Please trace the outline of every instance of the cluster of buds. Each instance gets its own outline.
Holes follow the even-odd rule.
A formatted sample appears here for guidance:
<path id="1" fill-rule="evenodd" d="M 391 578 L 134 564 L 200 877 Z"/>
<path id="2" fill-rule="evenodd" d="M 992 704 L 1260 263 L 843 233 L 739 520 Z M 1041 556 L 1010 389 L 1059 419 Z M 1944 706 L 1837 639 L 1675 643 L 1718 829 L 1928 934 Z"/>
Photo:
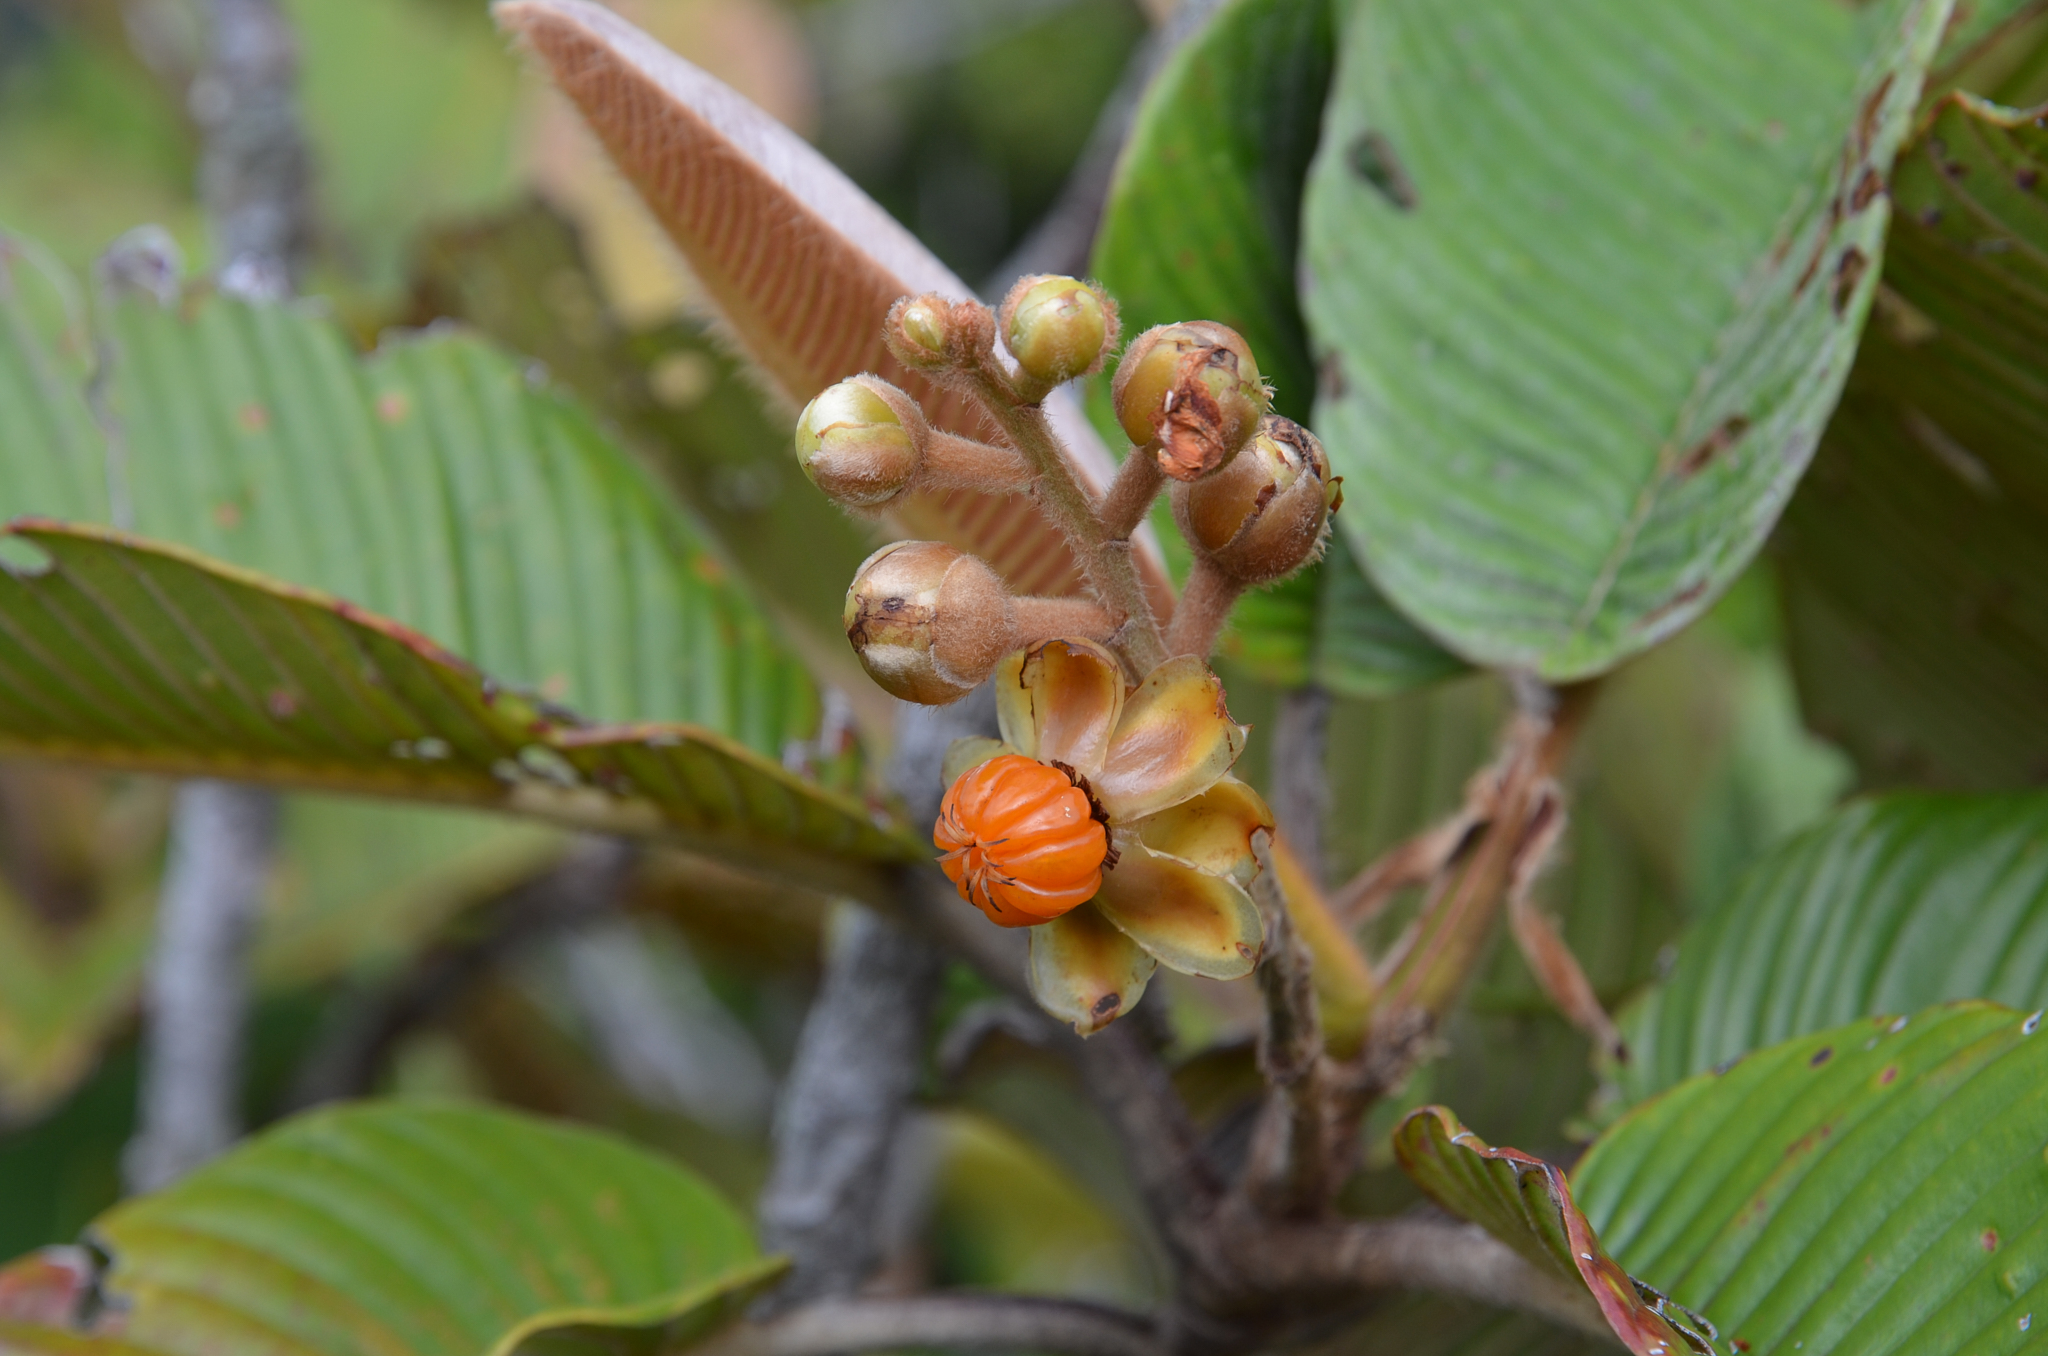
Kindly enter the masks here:
<path id="1" fill-rule="evenodd" d="M 1131 1008 L 1157 964 L 1217 979 L 1249 974 L 1264 948 L 1263 925 L 1247 891 L 1258 870 L 1255 842 L 1273 823 L 1258 794 L 1229 774 L 1245 742 L 1205 661 L 1239 593 L 1289 575 L 1319 555 L 1341 495 L 1321 445 L 1309 431 L 1275 414 L 1249 345 L 1233 330 L 1207 320 L 1155 327 L 1129 342 L 1113 375 L 1112 402 L 1132 450 L 1104 496 L 1085 487 L 1040 407 L 1054 388 L 1100 371 L 1120 341 L 1117 308 L 1098 286 L 1071 277 L 1025 277 L 997 309 L 934 295 L 902 298 L 889 313 L 883 336 L 895 359 L 927 382 L 967 391 L 1001 436 L 992 443 L 934 426 L 912 395 L 871 373 L 822 391 L 802 413 L 794 443 L 805 472 L 830 498 L 857 514 L 887 513 L 908 495 L 963 489 L 1028 497 L 1062 534 L 1087 575 L 1088 598 L 1015 597 L 985 562 L 944 542 L 895 542 L 865 561 L 848 591 L 843 620 L 851 644 L 876 684 L 905 701 L 943 705 L 995 677 L 1002 738 L 961 740 L 949 754 L 935 845 L 962 898 L 998 925 L 1031 929 L 1031 986 L 1043 1006 L 1088 1034 Z M 1169 485 L 1173 517 L 1195 561 L 1182 600 L 1163 628 L 1132 567 L 1129 537 Z"/>

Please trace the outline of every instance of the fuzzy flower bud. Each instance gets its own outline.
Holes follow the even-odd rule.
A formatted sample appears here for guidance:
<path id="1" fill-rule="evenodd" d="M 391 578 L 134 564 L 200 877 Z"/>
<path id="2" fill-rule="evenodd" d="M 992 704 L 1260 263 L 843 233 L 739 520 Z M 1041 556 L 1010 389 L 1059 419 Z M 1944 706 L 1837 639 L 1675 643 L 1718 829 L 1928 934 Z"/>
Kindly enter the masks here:
<path id="1" fill-rule="evenodd" d="M 908 486 L 921 466 L 930 431 L 918 407 L 906 394 L 878 378 L 863 375 L 835 384 L 818 395 L 804 410 L 795 433 L 795 451 L 806 474 L 830 499 L 855 508 L 874 508 L 891 501 Z"/>
<path id="2" fill-rule="evenodd" d="M 1227 463 L 1251 436 L 1268 405 L 1268 395 L 1247 342 L 1233 330 L 1213 322 L 1201 321 L 1155 327 L 1130 344 L 1118 368 L 1111 389 L 1119 422 L 1136 447 L 1153 449 L 1165 473 L 1176 480 L 1191 481 Z"/>
<path id="3" fill-rule="evenodd" d="M 903 542 L 884 547 L 865 560 L 848 592 L 843 613 L 845 630 L 865 669 L 879 686 L 902 700 L 938 706 L 959 699 L 988 676 L 1011 648 L 1016 629 L 1015 607 L 998 576 L 982 561 L 939 542 Z"/>
<path id="4" fill-rule="evenodd" d="M 1118 334 L 1115 306 L 1098 288 L 1075 278 L 1055 275 L 1036 275 L 1020 279 L 1007 296 L 999 314 L 999 329 L 1008 348 L 1025 374 L 1051 387 L 1097 371 Z"/>
<path id="5" fill-rule="evenodd" d="M 1262 584 L 1284 577 L 1319 556 L 1327 533 L 1328 518 L 1341 502 L 1341 479 L 1333 476 L 1325 451 L 1314 435 L 1292 420 L 1270 414 L 1261 421 L 1253 439 L 1229 464 L 1213 475 L 1176 488 L 1173 501 L 1176 520 L 1186 540 L 1224 575 L 1246 585 Z"/>
<path id="6" fill-rule="evenodd" d="M 883 337 L 892 354 L 907 367 L 931 373 L 968 367 L 993 350 L 995 320 L 988 308 L 976 300 L 954 301 L 935 293 L 899 299 L 890 310 L 884 324 Z"/>

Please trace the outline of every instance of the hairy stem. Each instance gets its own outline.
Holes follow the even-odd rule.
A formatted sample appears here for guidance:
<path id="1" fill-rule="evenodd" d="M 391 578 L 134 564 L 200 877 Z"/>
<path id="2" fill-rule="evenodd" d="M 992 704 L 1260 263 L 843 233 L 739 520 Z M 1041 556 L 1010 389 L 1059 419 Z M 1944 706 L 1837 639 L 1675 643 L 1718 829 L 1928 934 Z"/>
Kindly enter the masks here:
<path id="1" fill-rule="evenodd" d="M 1243 585 L 1223 575 L 1207 562 L 1198 556 L 1192 566 L 1183 595 L 1176 609 L 1166 640 L 1167 652 L 1172 655 L 1194 655 L 1206 660 L 1212 651 L 1236 601 L 1243 591 Z"/>
<path id="2" fill-rule="evenodd" d="M 1134 448 L 1122 463 L 1101 506 L 1100 516 L 1104 532 L 1111 540 L 1127 540 L 1145 519 L 1167 480 L 1155 455 L 1147 448 Z"/>
<path id="3" fill-rule="evenodd" d="M 1060 637 L 1079 637 L 1104 641 L 1115 631 L 1115 624 L 1108 611 L 1099 604 L 1088 599 L 1021 597 L 1012 599 L 1015 611 L 1016 629 L 1013 643 L 1020 649 Z"/>
<path id="4" fill-rule="evenodd" d="M 1018 404 L 1006 382 L 994 370 L 977 370 L 970 378 L 975 394 L 1034 470 L 1038 500 L 1075 551 L 1098 598 L 1119 625 L 1112 642 L 1140 678 L 1165 660 L 1168 654 L 1126 540 L 1106 533 L 1090 496 L 1075 477 L 1068 456 L 1039 406 Z"/>
<path id="5" fill-rule="evenodd" d="M 772 1321 L 738 1326 L 696 1349 L 703 1356 L 838 1356 L 858 1352 L 918 1349 L 1035 1353 L 1054 1352 L 1072 1356 L 1166 1356 L 1148 1321 L 1129 1313 L 1082 1301 L 1020 1296 L 943 1294 L 901 1299 L 836 1299 L 811 1304 Z"/>
<path id="6" fill-rule="evenodd" d="M 915 487 L 924 490 L 969 489 L 992 493 L 1023 493 L 1031 489 L 1033 470 L 1013 448 L 997 446 L 936 429 L 929 433 Z"/>

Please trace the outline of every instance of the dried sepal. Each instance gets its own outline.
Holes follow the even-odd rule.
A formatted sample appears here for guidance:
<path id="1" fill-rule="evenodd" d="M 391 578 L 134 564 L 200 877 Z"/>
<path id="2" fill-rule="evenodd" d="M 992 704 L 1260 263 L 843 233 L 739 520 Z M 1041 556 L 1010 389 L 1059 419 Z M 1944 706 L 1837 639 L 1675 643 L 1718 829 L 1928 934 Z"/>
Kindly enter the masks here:
<path id="1" fill-rule="evenodd" d="M 1228 578 L 1242 585 L 1260 585 L 1283 578 L 1320 556 L 1326 541 L 1330 515 L 1341 502 L 1341 478 L 1334 477 L 1320 441 L 1298 422 L 1268 414 L 1247 446 L 1217 473 L 1173 488 L 1174 517 L 1189 545 Z"/>
<path id="2" fill-rule="evenodd" d="M 1128 347 L 1113 379 L 1112 398 L 1120 424 L 1135 446 L 1152 452 L 1162 470 L 1174 480 L 1190 481 L 1212 472 L 1229 462 L 1254 432 L 1270 401 L 1248 343 L 1230 327 L 1203 320 L 1156 327 L 1142 334 Z"/>

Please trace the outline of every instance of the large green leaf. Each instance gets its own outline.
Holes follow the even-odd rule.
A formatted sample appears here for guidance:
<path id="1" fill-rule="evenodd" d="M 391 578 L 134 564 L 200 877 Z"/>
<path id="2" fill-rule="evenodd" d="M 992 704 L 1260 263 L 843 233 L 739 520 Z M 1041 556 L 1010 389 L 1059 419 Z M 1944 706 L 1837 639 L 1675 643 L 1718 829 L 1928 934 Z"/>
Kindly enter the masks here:
<path id="1" fill-rule="evenodd" d="M 355 357 L 341 331 L 307 306 L 253 305 L 212 297 L 170 310 L 138 295 L 108 300 L 99 317 L 107 364 L 95 393 L 109 437 L 97 427 L 63 348 L 84 336 L 39 336 L 27 307 L 10 305 L 0 284 L 0 391 L 13 388 L 0 417 L 0 520 L 27 514 L 121 525 L 281 579 L 337 595 L 428 634 L 497 677 L 603 719 L 691 720 L 772 755 L 816 726 L 816 701 L 806 678 L 693 524 L 583 410 L 477 339 L 442 333 L 391 342 L 366 362 Z"/>
<path id="2" fill-rule="evenodd" d="M 1775 850 L 1751 870 L 1733 896 L 1680 941 L 1676 968 L 1624 1020 L 1635 1060 L 1620 1072 L 1627 1091 L 1639 1098 L 1767 1044 L 1860 1017 L 1918 1009 L 1947 1000 L 1980 998 L 2028 1008 L 2048 1002 L 2048 795 L 1963 797 L 1916 794 L 1857 802 Z"/>
<path id="3" fill-rule="evenodd" d="M 359 1104 L 302 1116 L 252 1140 L 161 1193 L 123 1203 L 97 1220 L 89 1233 L 112 1257 L 99 1287 L 108 1307 L 103 1325 L 122 1345 L 80 1344 L 80 1349 L 200 1356 L 359 1356 L 498 1356 L 516 1351 L 583 1349 L 573 1338 L 610 1337 L 600 1350 L 645 1351 L 701 1333 L 724 1318 L 782 1269 L 779 1260 L 761 1258 L 737 1212 L 686 1171 L 609 1136 L 480 1107 L 399 1102 Z"/>
<path id="4" fill-rule="evenodd" d="M 1900 163 L 1893 192 L 1899 207 L 1877 315 L 1810 477 L 1787 513 L 1779 543 L 1790 647 L 1810 721 L 1853 753 L 1870 781 L 1995 789 L 2036 784 L 2048 768 L 2048 520 L 2048 398 L 2048 205 L 2037 186 L 2048 167 L 2048 134 L 2037 125 L 2038 109 L 2011 110 L 1957 96 L 1942 102 L 1926 136 Z M 2029 83 L 2036 99 L 2047 93 L 2037 73 Z"/>
<path id="5" fill-rule="evenodd" d="M 1127 333 L 1193 317 L 1219 320 L 1244 334 L 1275 391 L 1275 409 L 1300 421 L 1308 421 L 1316 380 L 1295 282 L 1302 188 L 1316 147 L 1334 59 L 1335 25 L 1332 0 L 1234 0 L 1175 52 L 1150 86 L 1127 144 L 1094 250 L 1093 271 L 1118 300 Z M 1281 585 L 1249 594 L 1236 607 L 1224 651 L 1259 675 L 1293 685 L 1312 680 L 1349 695 L 1378 696 L 1454 673 L 1463 667 L 1385 601 L 1348 552 L 1338 548 L 1319 566 Z M 1163 513 L 1158 524 L 1170 554 L 1184 557 L 1184 549 Z"/>
<path id="6" fill-rule="evenodd" d="M 1562 679 L 1598 673 L 1695 618 L 1741 571 L 1778 515 L 1835 404 L 1874 285 L 1890 203 L 1881 189 L 1948 14 L 1948 0 L 1889 0 L 1859 14 L 1832 4 L 1745 0 L 1671 6 L 1588 0 L 1536 7 L 1508 0 L 1393 0 L 1352 6 L 1304 217 L 1305 309 L 1325 356 L 1316 422 L 1352 492 L 1339 522 L 1393 603 L 1467 658 Z"/>
<path id="7" fill-rule="evenodd" d="M 923 856 L 925 848 L 889 829 L 861 803 L 819 787 L 715 731 L 682 724 L 593 725 L 505 690 L 419 634 L 349 604 L 205 560 L 194 553 L 98 529 L 29 520 L 7 535 L 12 557 L 25 545 L 44 557 L 43 567 L 0 569 L 0 752 L 486 806 L 600 829 L 668 838 L 683 846 L 873 899 L 884 890 L 872 867 Z"/>
<path id="8" fill-rule="evenodd" d="M 2039 1350 L 2048 1313 L 2048 1179 L 2041 1160 L 2048 1135 L 2048 1046 L 2039 1015 L 1965 1002 L 1903 1018 L 1865 1020 L 1751 1054 L 1724 1073 L 1698 1076 L 1633 1113 L 1603 1135 L 1573 1173 L 1573 1193 L 1614 1258 L 1718 1324 L 1724 1350 L 1766 1356 L 1896 1353 L 1923 1356 Z"/>

